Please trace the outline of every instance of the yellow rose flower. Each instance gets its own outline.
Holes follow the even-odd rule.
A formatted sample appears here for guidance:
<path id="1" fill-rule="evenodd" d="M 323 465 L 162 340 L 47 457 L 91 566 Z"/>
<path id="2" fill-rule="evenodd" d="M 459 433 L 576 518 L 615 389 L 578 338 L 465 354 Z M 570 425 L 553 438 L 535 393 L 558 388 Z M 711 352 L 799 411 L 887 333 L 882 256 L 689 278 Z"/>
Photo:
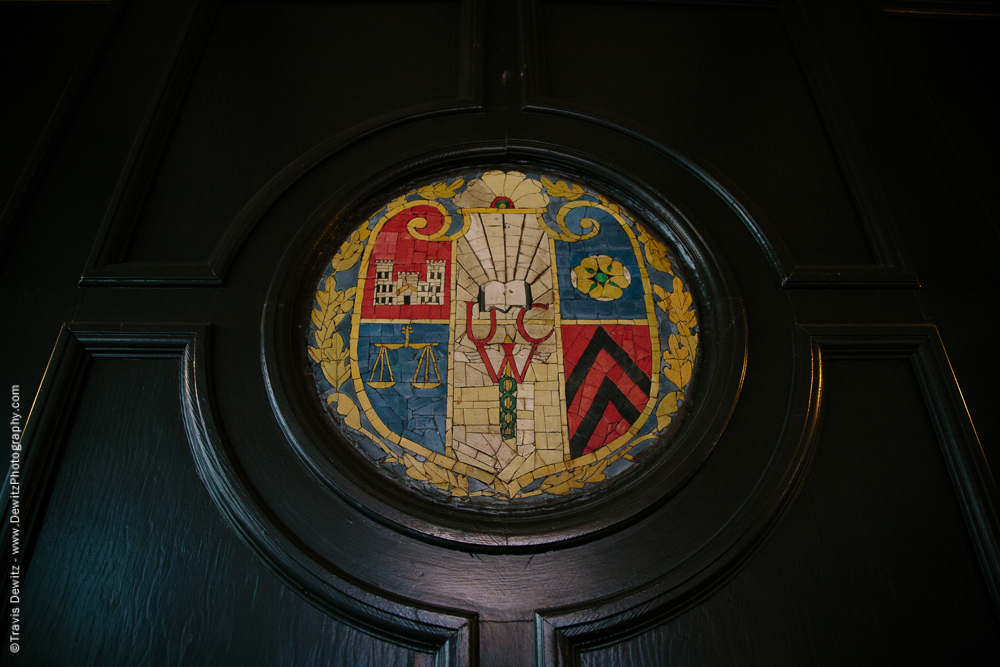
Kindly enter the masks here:
<path id="1" fill-rule="evenodd" d="M 572 283 L 579 291 L 600 301 L 608 301 L 616 299 L 622 296 L 623 290 L 629 286 L 631 282 L 630 272 L 619 262 L 606 255 L 586 257 L 574 270 L 571 276 Z"/>

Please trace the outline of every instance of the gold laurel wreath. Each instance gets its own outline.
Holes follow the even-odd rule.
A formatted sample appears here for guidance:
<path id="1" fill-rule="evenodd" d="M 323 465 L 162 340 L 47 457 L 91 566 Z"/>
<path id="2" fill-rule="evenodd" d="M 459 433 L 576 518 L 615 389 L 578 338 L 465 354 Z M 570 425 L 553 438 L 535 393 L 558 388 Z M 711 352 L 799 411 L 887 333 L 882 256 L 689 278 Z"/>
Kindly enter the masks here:
<path id="1" fill-rule="evenodd" d="M 371 232 L 366 226 L 354 231 L 341 247 L 331 261 L 333 271 L 324 284 L 324 289 L 316 292 L 315 303 L 319 306 L 312 311 L 312 320 L 316 328 L 314 335 L 315 347 L 310 346 L 308 352 L 311 358 L 319 364 L 324 375 L 337 392 L 350 376 L 350 360 L 348 350 L 340 333 L 335 333 L 335 329 L 353 308 L 356 286 L 345 290 L 336 290 L 336 273 L 352 268 L 359 260 L 366 240 Z"/>

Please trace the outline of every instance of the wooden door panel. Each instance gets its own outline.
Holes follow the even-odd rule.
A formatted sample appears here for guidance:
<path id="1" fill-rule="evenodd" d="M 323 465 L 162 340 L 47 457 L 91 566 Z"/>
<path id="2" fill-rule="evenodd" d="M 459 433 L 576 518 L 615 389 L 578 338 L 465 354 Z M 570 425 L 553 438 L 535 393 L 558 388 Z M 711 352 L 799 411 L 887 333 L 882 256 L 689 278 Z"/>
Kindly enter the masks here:
<path id="1" fill-rule="evenodd" d="M 911 5 L 886 4 L 883 30 L 878 33 L 887 55 L 891 56 L 899 86 L 912 106 L 917 135 L 927 138 L 920 148 L 929 155 L 896 177 L 911 183 L 921 178 L 910 199 L 898 198 L 907 219 L 913 222 L 906 231 L 915 260 L 927 267 L 920 269 L 927 289 L 918 294 L 920 302 L 942 329 L 984 448 L 994 470 L 1000 463 L 1000 420 L 994 407 L 992 383 L 1000 368 L 998 357 L 993 352 L 997 345 L 996 283 L 1000 276 L 1000 233 L 996 200 L 988 194 L 995 183 L 996 164 L 986 156 L 997 142 L 995 124 L 984 125 L 976 119 L 995 113 L 998 98 L 996 92 L 996 52 L 990 46 L 997 41 L 1000 24 L 996 10 L 965 12 L 916 13 Z M 981 316 L 967 321 L 961 312 L 978 312 Z"/>
<path id="2" fill-rule="evenodd" d="M 914 302 L 939 329 L 978 431 L 982 446 L 993 469 L 997 469 L 1000 428 L 993 402 L 992 378 L 997 375 L 1000 358 L 995 352 L 998 310 L 993 306 L 997 298 L 1000 235 L 981 194 L 949 140 L 942 118 L 924 91 L 927 85 L 918 76 L 921 58 L 907 52 L 892 26 L 904 22 L 931 25 L 940 22 L 941 41 L 950 40 L 948 24 L 961 25 L 970 50 L 991 51 L 989 37 L 996 28 L 996 12 L 950 4 L 932 9 L 918 2 L 889 2 L 838 7 L 819 2 L 808 7 L 821 49 L 853 124 L 876 173 L 922 288 L 914 292 Z M 937 61 L 951 80 L 968 80 L 978 70 L 958 63 L 962 52 L 952 52 L 951 58 Z M 976 125 L 971 119 L 984 112 L 972 99 L 980 99 L 989 85 L 985 79 L 964 91 L 971 104 L 962 121 L 968 129 Z M 983 146 L 990 145 L 990 129 L 978 130 Z M 927 45 L 927 53 L 939 47 Z"/>
<path id="3" fill-rule="evenodd" d="M 837 136 L 829 136 L 809 87 L 821 84 L 807 79 L 790 37 L 802 42 L 804 35 L 788 34 L 797 27 L 786 24 L 778 6 L 762 7 L 644 3 L 640 4 L 551 2 L 537 2 L 535 48 L 538 53 L 538 98 L 546 106 L 579 108 L 593 114 L 619 118 L 661 140 L 695 154 L 739 184 L 748 197 L 776 227 L 798 265 L 862 265 L 877 263 L 837 157 Z M 796 167 L 810 163 L 808 172 Z"/>
<path id="4" fill-rule="evenodd" d="M 171 100 L 166 94 L 157 104 L 180 106 L 174 126 L 158 129 L 169 136 L 146 199 L 140 205 L 125 259 L 130 262 L 208 262 L 216 243 L 239 210 L 270 178 L 321 142 L 374 119 L 400 118 L 431 109 L 466 105 L 472 37 L 461 1 L 447 2 L 389 3 L 220 3 L 214 14 L 207 11 L 196 20 L 211 23 L 204 46 L 190 40 L 183 46 L 197 63 L 173 75 L 191 82 L 178 81 Z M 205 27 L 193 25 L 188 32 L 193 35 Z"/>
<path id="5" fill-rule="evenodd" d="M 1000 629 L 942 454 L 910 363 L 903 360 L 839 360 L 825 364 L 823 422 L 809 476 L 791 510 L 768 541 L 739 574 L 690 610 L 623 643 L 583 653 L 582 665 L 787 665 L 872 665 L 954 660 L 970 665 L 991 665 L 1000 647 Z"/>
<path id="6" fill-rule="evenodd" d="M 981 200 L 993 221 L 1000 219 L 1000 210 L 995 199 L 981 195 L 991 191 L 1000 177 L 1000 169 L 987 148 L 1000 142 L 996 125 L 986 119 L 996 117 L 998 112 L 1000 69 L 996 51 L 988 46 L 996 41 L 1000 29 L 994 9 L 977 18 L 955 14 L 932 15 L 895 12 L 888 14 L 886 22 L 897 46 L 915 78 L 916 96 L 925 95 L 932 106 L 926 111 L 940 121 L 945 131 L 939 150 L 955 152 L 960 162 L 950 167 L 959 171 L 953 179 L 958 189 L 962 180 L 969 179 L 977 192 L 967 195 Z"/>
<path id="7" fill-rule="evenodd" d="M 18 129 L 14 132 L 5 132 L 0 141 L 0 202 L 4 202 L 4 210 L 19 183 L 26 186 L 34 171 L 30 163 L 44 153 L 57 120 L 52 117 L 61 110 L 63 98 L 72 96 L 73 90 L 67 90 L 78 67 L 86 68 L 85 58 L 88 45 L 98 31 L 105 7 L 98 5 L 84 5 L 70 8 L 23 5 L 7 3 L 0 7 L 1 45 L 0 62 L 4 63 L 4 85 L 0 102 L 0 121 L 5 127 Z M 29 168 L 32 173 L 22 173 Z"/>
<path id="8" fill-rule="evenodd" d="M 480 45 L 476 17 L 470 2 L 416 3 L 249 3 L 200 0 L 183 9 L 184 20 L 173 34 L 174 42 L 118 182 L 84 272 L 84 284 L 142 285 L 146 284 L 219 285 L 220 258 L 237 241 L 223 236 L 234 217 L 261 187 L 284 168 L 324 139 L 348 144 L 369 129 L 396 120 L 450 108 L 474 107 L 481 87 L 477 80 Z M 350 36 L 338 33 L 342 24 L 356 25 Z M 172 258 L 163 253 L 165 248 L 186 249 Z M 283 74 L 299 70 L 299 78 Z M 420 32 L 410 26 L 427 24 Z"/>
<path id="9" fill-rule="evenodd" d="M 0 644 L 3 664 L 539 665 L 878 664 L 946 659 L 980 665 L 1000 650 L 1000 500 L 986 459 L 996 453 L 997 286 L 980 213 L 917 104 L 880 14 L 869 7 L 796 0 L 715 3 L 432 0 L 417 2 L 278 2 L 130 0 L 107 7 L 108 28 L 25 193 L 5 215 L 0 286 L 10 323 L 1 367 L 28 403 L 41 382 L 25 441 L 25 577 L 23 653 L 15 658 Z M 625 486 L 582 500 L 579 527 L 554 514 L 535 517 L 539 540 L 524 540 L 517 521 L 435 507 L 372 479 L 315 417 L 315 387 L 302 391 L 303 339 L 318 266 L 375 204 L 447 170 L 493 167 L 565 173 L 610 194 L 675 242 L 699 303 L 703 349 L 692 402 L 691 457 L 649 476 L 628 503 L 600 505 Z"/>
<path id="10" fill-rule="evenodd" d="M 182 422 L 178 384 L 179 363 L 172 359 L 98 359 L 91 360 L 61 447 L 61 460 L 24 589 L 38 591 L 24 607 L 26 622 L 23 643 L 34 665 L 245 664 L 330 665 L 359 663 L 414 667 L 432 664 L 431 657 L 377 639 L 353 629 L 315 608 L 278 580 L 237 538 L 221 517 L 197 475 Z"/>

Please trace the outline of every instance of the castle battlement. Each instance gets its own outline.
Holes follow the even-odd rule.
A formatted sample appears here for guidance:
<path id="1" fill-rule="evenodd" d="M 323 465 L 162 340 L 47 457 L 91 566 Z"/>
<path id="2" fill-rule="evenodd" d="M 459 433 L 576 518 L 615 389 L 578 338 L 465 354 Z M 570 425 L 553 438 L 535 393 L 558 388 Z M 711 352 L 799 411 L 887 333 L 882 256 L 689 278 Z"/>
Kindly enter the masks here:
<path id="1" fill-rule="evenodd" d="M 425 280 L 419 280 L 419 272 L 410 270 L 394 272 L 394 262 L 390 260 L 375 260 L 376 272 L 373 305 L 379 306 L 388 305 L 442 305 L 445 286 L 445 260 L 426 261 Z"/>

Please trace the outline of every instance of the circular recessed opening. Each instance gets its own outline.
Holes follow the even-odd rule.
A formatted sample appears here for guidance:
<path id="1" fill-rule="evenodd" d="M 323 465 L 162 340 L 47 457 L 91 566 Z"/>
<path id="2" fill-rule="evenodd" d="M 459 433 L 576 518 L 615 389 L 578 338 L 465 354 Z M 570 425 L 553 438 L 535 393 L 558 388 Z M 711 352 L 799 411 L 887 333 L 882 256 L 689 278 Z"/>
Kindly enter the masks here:
<path id="1" fill-rule="evenodd" d="M 319 263 L 323 267 L 310 296 L 306 342 L 308 380 L 329 424 L 340 437 L 330 446 L 349 446 L 385 478 L 427 500 L 467 509 L 514 510 L 562 503 L 620 482 L 665 450 L 688 409 L 693 379 L 701 358 L 699 308 L 675 252 L 653 228 L 603 192 L 550 173 L 508 170 L 464 171 L 426 180 L 404 194 L 375 201 L 361 223 Z"/>

